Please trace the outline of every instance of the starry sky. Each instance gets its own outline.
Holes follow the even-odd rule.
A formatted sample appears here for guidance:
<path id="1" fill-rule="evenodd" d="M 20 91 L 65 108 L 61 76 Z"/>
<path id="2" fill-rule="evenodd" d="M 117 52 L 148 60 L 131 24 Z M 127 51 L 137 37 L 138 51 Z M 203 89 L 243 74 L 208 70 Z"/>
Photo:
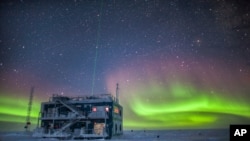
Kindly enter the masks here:
<path id="1" fill-rule="evenodd" d="M 115 94 L 116 83 L 120 84 L 120 101 L 124 109 L 124 129 L 183 129 L 206 128 L 228 128 L 230 124 L 250 124 L 250 6 L 247 0 L 151 0 L 64 0 L 53 1 L 45 0 L 36 1 L 20 0 L 6 0 L 0 2 L 0 126 L 6 127 L 0 131 L 23 130 L 25 123 L 31 86 L 35 86 L 33 105 L 31 114 L 33 127 L 36 123 L 41 101 L 47 101 L 53 93 L 69 96 L 76 96 L 105 93 Z"/>

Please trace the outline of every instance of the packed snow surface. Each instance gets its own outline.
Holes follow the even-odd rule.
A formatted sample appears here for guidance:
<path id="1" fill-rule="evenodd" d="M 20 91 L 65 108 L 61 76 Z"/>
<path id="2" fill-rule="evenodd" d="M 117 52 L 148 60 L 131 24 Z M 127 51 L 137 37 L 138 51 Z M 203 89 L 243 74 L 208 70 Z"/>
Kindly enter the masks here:
<path id="1" fill-rule="evenodd" d="M 204 129 L 199 130 L 195 129 L 197 130 L 130 130 L 124 131 L 124 134 L 120 136 L 115 136 L 109 141 L 161 141 L 228 141 L 229 139 L 229 130 L 227 129 L 210 129 L 202 130 Z M 60 139 L 48 138 L 35 138 L 31 137 L 31 133 L 17 132 L 8 132 L 6 133 L 0 133 L 0 141 L 56 141 Z M 93 141 L 104 140 L 106 139 L 93 139 Z M 64 140 L 67 141 L 74 141 L 72 140 Z"/>

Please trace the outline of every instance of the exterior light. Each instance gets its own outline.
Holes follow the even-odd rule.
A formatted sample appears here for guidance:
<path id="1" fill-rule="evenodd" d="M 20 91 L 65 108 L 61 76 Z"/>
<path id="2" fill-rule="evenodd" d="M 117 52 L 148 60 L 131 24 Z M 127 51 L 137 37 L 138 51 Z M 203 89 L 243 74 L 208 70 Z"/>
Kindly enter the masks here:
<path id="1" fill-rule="evenodd" d="M 94 106 L 92 109 L 93 112 L 96 112 L 97 110 L 96 106 L 95 108 Z"/>
<path id="2" fill-rule="evenodd" d="M 105 107 L 105 111 L 108 112 L 109 112 L 109 107 Z"/>

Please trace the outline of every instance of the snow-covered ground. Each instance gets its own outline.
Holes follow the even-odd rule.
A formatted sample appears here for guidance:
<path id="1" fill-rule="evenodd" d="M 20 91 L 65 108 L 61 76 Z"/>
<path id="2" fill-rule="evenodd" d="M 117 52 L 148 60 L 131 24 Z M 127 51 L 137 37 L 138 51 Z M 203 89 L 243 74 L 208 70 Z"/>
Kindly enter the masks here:
<path id="1" fill-rule="evenodd" d="M 150 130 L 124 131 L 124 135 L 120 136 L 113 137 L 110 141 L 229 141 L 229 130 L 227 129 L 213 129 L 207 130 L 164 130 L 154 131 Z M 0 133 L 0 141 L 55 141 L 59 139 L 51 139 L 45 138 L 47 139 L 39 138 L 32 138 L 30 134 L 19 132 L 10 132 L 6 133 Z M 100 139 L 98 140 L 102 140 L 104 139 Z M 95 141 L 97 140 L 92 140 Z"/>

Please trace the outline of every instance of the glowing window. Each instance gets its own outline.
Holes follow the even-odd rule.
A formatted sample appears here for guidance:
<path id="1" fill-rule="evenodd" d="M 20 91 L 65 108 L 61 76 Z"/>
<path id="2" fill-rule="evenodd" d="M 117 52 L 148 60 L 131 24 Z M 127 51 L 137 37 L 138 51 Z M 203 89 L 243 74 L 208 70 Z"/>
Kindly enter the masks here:
<path id="1" fill-rule="evenodd" d="M 95 108 L 94 106 L 92 109 L 93 112 L 96 112 L 97 110 L 96 106 Z"/>
<path id="2" fill-rule="evenodd" d="M 108 112 L 109 110 L 109 108 L 107 107 L 105 107 L 105 111 Z"/>
<path id="3" fill-rule="evenodd" d="M 114 107 L 114 113 L 120 114 L 119 113 L 119 111 L 118 107 Z"/>

